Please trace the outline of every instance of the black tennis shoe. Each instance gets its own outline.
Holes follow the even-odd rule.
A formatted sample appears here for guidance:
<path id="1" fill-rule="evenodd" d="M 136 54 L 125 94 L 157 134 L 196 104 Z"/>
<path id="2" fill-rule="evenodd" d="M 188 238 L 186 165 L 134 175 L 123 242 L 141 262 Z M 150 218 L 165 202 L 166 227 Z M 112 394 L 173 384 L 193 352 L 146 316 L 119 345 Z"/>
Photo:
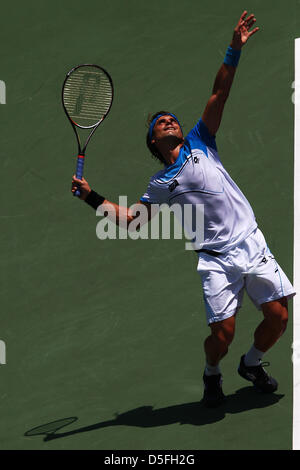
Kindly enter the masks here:
<path id="1" fill-rule="evenodd" d="M 271 365 L 269 362 L 264 362 L 257 366 L 246 366 L 244 362 L 245 355 L 241 356 L 240 364 L 238 370 L 239 375 L 246 379 L 246 380 L 251 381 L 258 390 L 265 393 L 271 393 L 276 391 L 278 387 L 278 383 L 274 378 L 267 374 L 267 373 L 263 367 Z"/>
<path id="2" fill-rule="evenodd" d="M 225 399 L 225 395 L 223 394 L 222 387 L 222 374 L 207 376 L 204 372 L 203 379 L 204 385 L 204 389 L 203 402 L 205 406 L 211 408 L 219 406 Z"/>

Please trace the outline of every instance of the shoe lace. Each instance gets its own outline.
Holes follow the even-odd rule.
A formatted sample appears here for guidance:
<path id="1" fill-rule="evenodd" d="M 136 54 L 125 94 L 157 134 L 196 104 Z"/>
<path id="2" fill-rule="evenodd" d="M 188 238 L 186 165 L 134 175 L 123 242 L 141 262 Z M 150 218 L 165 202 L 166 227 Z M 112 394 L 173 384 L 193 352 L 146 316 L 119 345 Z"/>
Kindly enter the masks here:
<path id="1" fill-rule="evenodd" d="M 270 378 L 268 374 L 265 370 L 264 367 L 266 367 L 270 366 L 270 362 L 266 362 L 268 361 L 261 363 L 258 369 L 257 378 L 264 381 L 265 382 L 267 382 L 269 379 Z"/>
<path id="2" fill-rule="evenodd" d="M 264 362 L 263 362 L 259 365 L 262 367 L 266 367 L 270 366 L 270 362 L 266 361 Z"/>

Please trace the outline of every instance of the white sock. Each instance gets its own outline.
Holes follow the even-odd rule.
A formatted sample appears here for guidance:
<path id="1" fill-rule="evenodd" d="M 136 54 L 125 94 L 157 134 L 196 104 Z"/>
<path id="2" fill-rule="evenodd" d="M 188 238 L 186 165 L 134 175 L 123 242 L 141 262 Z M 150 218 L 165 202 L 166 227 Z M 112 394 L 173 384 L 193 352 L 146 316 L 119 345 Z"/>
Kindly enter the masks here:
<path id="1" fill-rule="evenodd" d="M 260 351 L 253 345 L 245 356 L 244 358 L 244 362 L 246 366 L 255 366 L 260 365 L 262 357 L 263 357 L 264 353 L 265 352 Z"/>
<path id="2" fill-rule="evenodd" d="M 206 376 L 217 375 L 221 373 L 219 366 L 220 365 L 212 366 L 207 363 L 206 364 L 205 370 L 204 372 Z"/>

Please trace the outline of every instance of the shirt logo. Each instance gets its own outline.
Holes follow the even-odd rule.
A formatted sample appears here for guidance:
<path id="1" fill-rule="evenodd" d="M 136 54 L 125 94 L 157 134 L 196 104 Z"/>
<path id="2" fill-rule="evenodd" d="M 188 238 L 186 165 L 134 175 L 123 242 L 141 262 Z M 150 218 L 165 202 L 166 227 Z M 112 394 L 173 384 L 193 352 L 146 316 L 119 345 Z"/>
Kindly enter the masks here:
<path id="1" fill-rule="evenodd" d="M 175 179 L 168 187 L 170 192 L 172 192 L 179 184 L 177 180 Z"/>
<path id="2" fill-rule="evenodd" d="M 195 156 L 194 158 L 193 156 L 194 163 L 199 163 L 199 157 Z"/>

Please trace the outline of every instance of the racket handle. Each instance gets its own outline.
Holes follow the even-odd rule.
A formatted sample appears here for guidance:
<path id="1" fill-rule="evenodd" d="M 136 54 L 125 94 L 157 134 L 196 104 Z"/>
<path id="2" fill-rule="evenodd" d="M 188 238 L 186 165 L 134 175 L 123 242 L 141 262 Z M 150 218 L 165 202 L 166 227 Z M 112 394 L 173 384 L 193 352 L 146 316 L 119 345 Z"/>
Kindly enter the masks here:
<path id="1" fill-rule="evenodd" d="M 82 180 L 83 175 L 84 163 L 84 155 L 78 155 L 77 159 L 76 174 L 76 178 Z M 80 190 L 76 190 L 74 194 L 74 196 L 80 197 Z"/>

